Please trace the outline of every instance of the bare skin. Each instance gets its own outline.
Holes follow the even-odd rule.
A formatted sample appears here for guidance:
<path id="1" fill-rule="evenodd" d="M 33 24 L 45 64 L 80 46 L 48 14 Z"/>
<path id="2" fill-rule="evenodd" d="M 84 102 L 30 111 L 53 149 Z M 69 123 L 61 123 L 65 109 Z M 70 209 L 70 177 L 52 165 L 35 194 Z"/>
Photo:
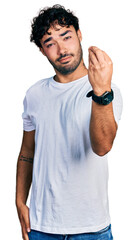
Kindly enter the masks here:
<path id="1" fill-rule="evenodd" d="M 90 130 L 91 144 L 94 152 L 100 156 L 103 156 L 111 150 L 116 133 L 117 129 L 117 125 L 114 118 L 112 102 L 109 104 L 105 106 L 97 104 L 93 100 L 92 104 L 92 108 L 90 126 Z M 88 72 L 89 80 L 93 88 L 95 94 L 98 96 L 102 95 L 105 91 L 111 91 L 111 82 L 113 69 L 113 65 L 111 60 L 107 54 L 103 51 L 96 47 L 90 47 L 89 50 L 89 67 Z"/>
<path id="2" fill-rule="evenodd" d="M 55 77 L 55 81 L 63 83 L 74 81 L 88 74 L 89 80 L 96 95 L 102 95 L 106 91 L 111 91 L 111 83 L 113 67 L 112 61 L 106 53 L 96 47 L 89 47 L 89 65 L 88 70 L 84 64 L 83 58 L 81 58 L 81 45 L 80 45 L 82 38 L 81 31 L 78 29 L 77 33 L 72 25 L 68 28 L 57 25 L 49 29 L 49 34 L 45 34 L 40 41 L 42 47 L 40 49 L 44 56 L 46 56 L 54 68 L 56 73 Z M 35 131 L 27 132 L 24 131 L 23 139 L 17 165 L 17 175 L 16 198 L 16 204 L 22 230 L 22 236 L 24 240 L 29 240 L 27 231 L 30 231 L 29 210 L 26 204 L 27 199 L 32 179 L 32 173 L 34 152 L 34 148 L 35 144 L 34 141 Z M 100 156 L 104 156 L 111 149 L 116 134 L 117 128 L 113 113 L 113 108 L 112 103 L 106 106 L 102 106 L 92 101 L 92 107 L 90 125 L 90 131 L 91 145 L 94 152 Z M 68 74 L 64 74 L 60 71 L 68 71 Z"/>
<path id="3" fill-rule="evenodd" d="M 68 69 L 69 67 L 74 65 L 74 62 L 76 62 L 78 57 L 78 53 L 80 49 L 80 43 L 82 39 L 81 31 L 79 29 L 77 33 L 76 32 L 73 26 L 68 27 L 62 27 L 58 25 L 56 25 L 54 29 L 53 27 L 49 29 L 49 33 L 51 33 L 51 35 L 45 34 L 41 40 L 41 42 L 40 40 L 42 46 L 40 50 L 44 56 L 45 56 L 58 67 L 64 67 Z M 54 67 L 54 69 L 56 73 L 55 80 L 62 83 L 66 83 L 80 78 L 86 75 L 87 75 L 88 71 L 84 63 L 83 58 L 82 58 L 80 63 L 76 69 L 74 71 L 64 75 L 56 69 Z M 63 57 L 60 62 L 56 59 L 65 54 L 70 55 L 66 57 Z M 46 40 L 50 38 L 51 36 L 51 40 L 45 43 Z M 64 34 L 66 34 L 64 36 L 60 36 Z"/>
<path id="4" fill-rule="evenodd" d="M 17 166 L 17 174 L 16 194 L 16 205 L 19 218 L 21 226 L 22 234 L 22 238 L 25 240 L 29 240 L 27 231 L 28 233 L 30 230 L 29 211 L 29 209 L 26 204 L 32 180 L 33 159 L 34 155 L 34 139 L 35 131 L 27 132 L 24 131 L 23 136 L 22 144 L 20 152 L 18 159 Z"/>

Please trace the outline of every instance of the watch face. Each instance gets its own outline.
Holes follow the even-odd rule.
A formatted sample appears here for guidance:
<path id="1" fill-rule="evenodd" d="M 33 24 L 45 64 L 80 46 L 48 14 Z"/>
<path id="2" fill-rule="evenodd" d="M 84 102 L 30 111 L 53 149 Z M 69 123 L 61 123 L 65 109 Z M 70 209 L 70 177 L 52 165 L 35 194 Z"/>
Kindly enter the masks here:
<path id="1" fill-rule="evenodd" d="M 103 97 L 103 104 L 106 105 L 110 103 L 113 99 L 113 92 L 109 92 L 105 93 L 105 95 Z"/>
<path id="2" fill-rule="evenodd" d="M 107 91 L 101 96 L 97 96 L 95 95 L 93 90 L 86 95 L 89 96 L 87 97 L 92 96 L 93 101 L 94 101 L 99 104 L 103 105 L 107 105 L 108 104 L 113 100 L 114 96 L 112 89 L 111 88 L 111 92 Z"/>

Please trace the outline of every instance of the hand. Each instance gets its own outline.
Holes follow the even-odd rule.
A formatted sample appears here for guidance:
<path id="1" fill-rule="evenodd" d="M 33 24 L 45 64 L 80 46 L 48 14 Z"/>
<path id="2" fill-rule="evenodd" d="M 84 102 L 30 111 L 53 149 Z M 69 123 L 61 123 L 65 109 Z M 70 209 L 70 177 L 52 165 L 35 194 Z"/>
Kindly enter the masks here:
<path id="1" fill-rule="evenodd" d="M 93 89 L 95 94 L 99 96 L 101 95 L 106 91 L 111 91 L 111 82 L 113 70 L 113 64 L 111 60 L 107 54 L 103 51 L 96 47 L 93 47 L 93 46 L 89 48 L 89 64 L 88 73 L 88 77 Z"/>
<path id="2" fill-rule="evenodd" d="M 17 207 L 18 214 L 21 226 L 22 232 L 22 236 L 23 240 L 29 240 L 28 233 L 29 231 L 30 233 L 30 228 L 29 213 L 29 208 L 24 204 L 23 204 L 19 207 Z"/>

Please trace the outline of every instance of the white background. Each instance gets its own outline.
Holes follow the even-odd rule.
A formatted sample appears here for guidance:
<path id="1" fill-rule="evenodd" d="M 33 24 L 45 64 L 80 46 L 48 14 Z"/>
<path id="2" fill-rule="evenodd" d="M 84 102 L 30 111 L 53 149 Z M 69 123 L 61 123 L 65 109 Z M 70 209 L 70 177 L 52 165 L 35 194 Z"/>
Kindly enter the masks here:
<path id="1" fill-rule="evenodd" d="M 29 42 L 30 28 L 32 18 L 37 15 L 38 11 L 44 7 L 59 3 L 72 10 L 80 18 L 80 28 L 82 32 L 83 38 L 82 44 L 84 52 L 84 59 L 87 66 L 88 62 L 88 47 L 94 45 L 106 51 L 111 58 L 114 64 L 113 82 L 118 85 L 121 90 L 124 104 L 122 118 L 120 122 L 118 131 L 113 148 L 109 154 L 109 194 L 110 210 L 114 240 L 124 240 L 137 239 L 138 217 L 138 160 L 137 153 L 138 115 L 137 111 L 138 99 L 137 95 L 138 91 L 138 73 L 137 75 L 138 56 L 138 38 L 137 34 L 138 30 L 138 25 L 137 2 L 133 0 L 129 1 L 125 0 L 97 0 L 73 1 L 59 0 L 58 2 L 53 0 L 27 0 L 21 1 L 13 0 L 11 1 L 1 1 L 0 25 L 0 56 L 1 60 L 0 81 L 1 88 L 0 95 L 0 110 L 1 114 L 0 135 L 1 158 L 0 179 L 0 222 L 1 234 L 4 234 L 4 239 L 11 239 L 18 240 L 22 239 L 15 206 L 15 194 L 16 164 L 22 138 L 22 121 L 21 116 L 23 109 L 23 100 L 26 90 L 34 83 L 40 79 L 53 75 L 54 71 L 44 56 L 40 53 L 38 48 L 34 44 Z"/>

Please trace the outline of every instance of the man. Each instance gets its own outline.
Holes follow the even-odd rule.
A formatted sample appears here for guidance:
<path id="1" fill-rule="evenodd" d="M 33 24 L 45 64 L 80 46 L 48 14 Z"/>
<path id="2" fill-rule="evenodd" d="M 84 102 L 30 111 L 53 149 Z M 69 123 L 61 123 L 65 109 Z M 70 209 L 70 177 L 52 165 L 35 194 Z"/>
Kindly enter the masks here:
<path id="1" fill-rule="evenodd" d="M 41 80 L 32 86 L 27 92 L 24 101 L 24 112 L 22 116 L 24 123 L 24 131 L 22 144 L 18 160 L 17 169 L 16 205 L 21 225 L 23 238 L 25 240 L 31 239 L 35 240 L 59 238 L 80 238 L 84 239 L 88 238 L 97 240 L 102 239 L 112 239 L 111 226 L 108 204 L 108 190 L 107 192 L 108 178 L 107 153 L 111 150 L 116 133 L 122 109 L 122 100 L 120 92 L 116 86 L 111 83 L 113 67 L 112 61 L 106 53 L 96 47 L 89 47 L 89 67 L 87 69 L 84 63 L 81 45 L 82 36 L 80 31 L 77 17 L 60 5 L 56 5 L 51 8 L 41 10 L 38 16 L 33 20 L 32 27 L 31 39 L 39 48 L 43 55 L 45 55 L 54 68 L 56 75 L 53 77 Z M 30 210 L 26 204 L 31 182 L 32 186 L 30 205 Z"/>

